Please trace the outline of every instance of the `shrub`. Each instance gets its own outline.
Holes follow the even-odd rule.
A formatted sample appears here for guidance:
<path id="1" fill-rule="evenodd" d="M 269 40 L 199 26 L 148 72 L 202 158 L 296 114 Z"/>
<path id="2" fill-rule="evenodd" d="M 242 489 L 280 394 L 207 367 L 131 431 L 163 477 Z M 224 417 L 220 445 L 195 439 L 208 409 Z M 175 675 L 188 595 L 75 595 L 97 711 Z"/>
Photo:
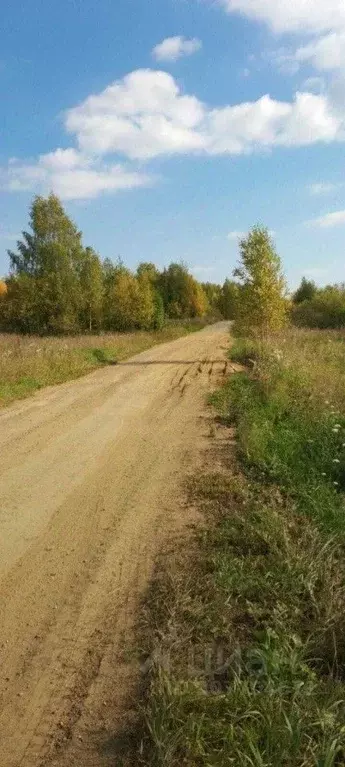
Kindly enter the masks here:
<path id="1" fill-rule="evenodd" d="M 292 320 L 294 324 L 300 327 L 319 328 L 340 328 L 345 327 L 345 290 L 343 286 L 331 286 L 317 292 L 315 296 L 310 300 L 306 300 L 294 306 L 291 313 Z"/>

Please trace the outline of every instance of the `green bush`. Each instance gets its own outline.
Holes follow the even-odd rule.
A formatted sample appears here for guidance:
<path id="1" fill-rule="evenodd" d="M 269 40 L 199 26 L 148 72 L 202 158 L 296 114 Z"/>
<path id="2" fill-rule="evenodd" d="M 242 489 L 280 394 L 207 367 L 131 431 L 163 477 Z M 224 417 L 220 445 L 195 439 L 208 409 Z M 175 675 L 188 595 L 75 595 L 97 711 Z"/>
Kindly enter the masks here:
<path id="1" fill-rule="evenodd" d="M 329 328 L 340 328 L 345 327 L 345 290 L 343 286 L 339 287 L 333 286 L 318 291 L 314 297 L 310 300 L 306 300 L 294 306 L 291 313 L 292 320 L 294 324 L 300 327 L 318 328 L 322 329 Z"/>

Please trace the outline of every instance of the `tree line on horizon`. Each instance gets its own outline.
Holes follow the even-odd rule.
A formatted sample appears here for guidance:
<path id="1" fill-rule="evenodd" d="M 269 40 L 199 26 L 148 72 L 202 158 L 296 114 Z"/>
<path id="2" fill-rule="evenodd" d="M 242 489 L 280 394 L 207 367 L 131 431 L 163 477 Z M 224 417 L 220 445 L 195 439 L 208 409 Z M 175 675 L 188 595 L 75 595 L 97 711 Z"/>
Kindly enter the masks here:
<path id="1" fill-rule="evenodd" d="M 9 276 L 0 281 L 0 330 L 34 334 L 61 334 L 85 332 L 145 330 L 160 329 L 165 321 L 203 317 L 233 319 L 238 287 L 234 281 L 226 280 L 223 285 L 197 282 L 183 263 L 172 263 L 161 271 L 152 262 L 141 262 L 134 273 L 119 258 L 115 263 L 109 259 L 102 260 L 92 247 L 84 247 L 81 233 L 66 213 L 58 197 L 51 193 L 47 198 L 36 196 L 30 208 L 30 231 L 24 231 L 15 251 L 8 251 L 10 266 Z"/>
<path id="2" fill-rule="evenodd" d="M 239 334 L 264 337 L 281 328 L 290 321 L 299 326 L 320 328 L 345 327 L 345 285 L 331 285 L 321 289 L 305 277 L 293 295 L 289 299 L 280 259 L 269 231 L 264 227 L 256 225 L 239 241 L 240 261 L 233 273 L 236 280 L 226 279 L 223 285 L 197 282 L 183 263 L 172 263 L 161 271 L 150 261 L 141 262 L 134 273 L 119 258 L 115 263 L 109 259 L 102 260 L 92 247 L 84 247 L 81 233 L 66 213 L 58 197 L 51 193 L 48 197 L 35 196 L 30 209 L 30 232 L 24 231 L 15 251 L 8 251 L 10 262 L 10 275 L 0 282 L 0 331 L 36 334 L 58 334 L 95 333 L 106 331 L 160 330 L 166 321 L 205 318 L 210 321 L 223 318 L 234 320 L 234 331 Z"/>

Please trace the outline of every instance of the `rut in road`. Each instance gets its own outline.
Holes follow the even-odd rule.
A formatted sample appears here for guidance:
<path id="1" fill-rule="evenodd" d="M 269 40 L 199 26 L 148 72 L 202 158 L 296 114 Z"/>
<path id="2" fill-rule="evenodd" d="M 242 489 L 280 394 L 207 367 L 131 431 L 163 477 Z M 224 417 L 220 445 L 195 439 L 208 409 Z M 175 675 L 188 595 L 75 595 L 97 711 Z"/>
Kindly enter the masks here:
<path id="1" fill-rule="evenodd" d="M 137 663 L 127 652 L 140 599 L 149 581 L 156 555 L 168 541 L 185 529 L 190 519 L 181 497 L 181 479 L 198 464 L 209 426 L 205 425 L 205 393 L 227 369 L 225 353 L 229 331 L 228 323 L 218 323 L 190 336 L 149 350 L 122 364 L 105 368 L 77 381 L 46 390 L 0 413 L 0 666 L 0 767 L 108 767 L 114 764 L 116 735 L 128 714 L 128 700 L 138 675 Z"/>

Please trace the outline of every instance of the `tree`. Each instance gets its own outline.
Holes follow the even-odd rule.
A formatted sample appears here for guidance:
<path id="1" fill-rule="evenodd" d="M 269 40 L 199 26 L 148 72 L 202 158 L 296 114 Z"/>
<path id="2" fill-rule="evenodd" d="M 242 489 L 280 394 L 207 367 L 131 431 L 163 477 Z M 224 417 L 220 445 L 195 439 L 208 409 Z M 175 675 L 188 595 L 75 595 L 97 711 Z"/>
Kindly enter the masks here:
<path id="1" fill-rule="evenodd" d="M 317 292 L 317 287 L 314 281 L 308 280 L 304 277 L 302 277 L 301 283 L 296 291 L 293 296 L 293 302 L 298 305 L 304 301 L 312 300 L 315 296 Z"/>
<path id="2" fill-rule="evenodd" d="M 154 289 L 150 278 L 150 274 L 146 271 L 143 271 L 136 280 L 138 285 L 139 293 L 138 297 L 137 318 L 138 327 L 148 330 L 153 327 L 155 310 L 154 299 Z"/>
<path id="3" fill-rule="evenodd" d="M 165 320 L 164 304 L 162 296 L 158 290 L 154 290 L 153 299 L 154 306 L 153 321 L 153 329 L 157 330 L 161 330 L 163 328 Z"/>
<path id="4" fill-rule="evenodd" d="M 140 294 L 138 281 L 131 272 L 123 267 L 115 269 L 114 279 L 107 292 L 107 325 L 108 329 L 120 331 L 125 331 L 132 330 L 140 325 Z"/>
<path id="5" fill-rule="evenodd" d="M 237 283 L 228 279 L 226 279 L 221 289 L 218 304 L 220 312 L 223 318 L 228 320 L 232 320 L 235 318 L 236 314 L 239 296 L 239 287 Z"/>
<path id="6" fill-rule="evenodd" d="M 92 248 L 88 247 L 83 252 L 80 269 L 80 283 L 82 298 L 82 306 L 80 319 L 82 328 L 87 329 L 91 332 L 94 329 L 99 329 L 102 321 L 103 297 L 104 291 L 102 266 L 99 257 Z"/>
<path id="7" fill-rule="evenodd" d="M 145 275 L 149 280 L 152 285 L 156 286 L 159 278 L 159 272 L 156 266 L 151 262 L 142 262 L 138 265 L 137 272 L 137 277 L 140 278 Z"/>
<path id="8" fill-rule="evenodd" d="M 209 310 L 215 317 L 221 314 L 220 306 L 222 289 L 220 285 L 215 283 L 205 282 L 207 283 L 201 283 L 202 287 L 207 299 Z"/>
<path id="9" fill-rule="evenodd" d="M 269 233 L 267 229 L 256 225 L 249 233 L 247 237 L 240 241 L 241 262 L 234 272 L 234 276 L 238 277 L 240 281 L 239 296 L 236 313 L 236 321 L 235 325 L 237 332 L 254 334 L 262 337 L 281 328 L 286 322 L 285 282 L 281 270 L 281 262 Z"/>
<path id="10" fill-rule="evenodd" d="M 11 275 L 7 281 L 7 289 L 0 303 L 0 318 L 1 326 L 4 330 L 15 331 L 21 333 L 39 333 L 40 330 L 38 318 L 39 314 L 37 309 L 38 291 L 38 281 L 33 279 L 30 275 L 24 273 L 16 277 Z"/>
<path id="11" fill-rule="evenodd" d="M 172 263 L 160 276 L 158 286 L 163 299 L 165 311 L 168 316 L 175 319 L 199 316 L 202 316 L 207 310 L 207 298 L 201 286 L 189 273 L 187 267 L 183 264 Z"/>
<path id="12" fill-rule="evenodd" d="M 8 251 L 12 277 L 19 279 L 17 290 L 23 285 L 22 278 L 31 279 L 35 286 L 36 297 L 33 308 L 35 324 L 38 332 L 75 332 L 79 327 L 79 318 L 82 302 L 79 276 L 83 255 L 81 234 L 65 212 L 61 203 L 55 195 L 51 194 L 46 198 L 35 196 L 30 211 L 30 225 L 33 233 L 23 232 L 23 239 L 17 243 L 17 252 Z M 25 281 L 25 290 L 29 287 Z"/>
<path id="13" fill-rule="evenodd" d="M 203 317 L 207 313 L 209 306 L 206 294 L 203 289 L 202 285 L 189 275 L 188 285 L 189 291 L 189 296 L 187 292 L 186 316 L 194 318 L 197 317 Z"/>

